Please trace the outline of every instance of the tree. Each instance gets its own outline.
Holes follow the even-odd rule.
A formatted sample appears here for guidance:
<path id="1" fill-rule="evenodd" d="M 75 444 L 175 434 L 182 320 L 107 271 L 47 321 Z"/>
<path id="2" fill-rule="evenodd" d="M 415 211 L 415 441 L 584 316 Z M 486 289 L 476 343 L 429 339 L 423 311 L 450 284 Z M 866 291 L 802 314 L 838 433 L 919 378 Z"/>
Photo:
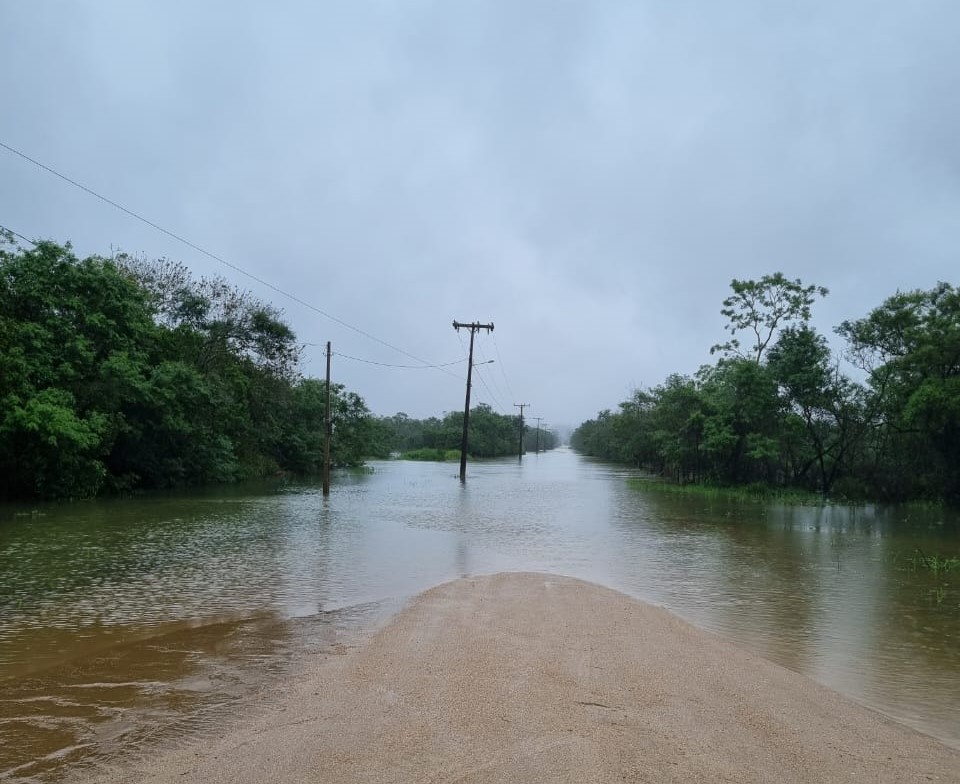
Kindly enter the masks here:
<path id="1" fill-rule="evenodd" d="M 705 367 L 697 374 L 705 404 L 703 419 L 703 450 L 709 459 L 713 478 L 725 483 L 738 484 L 756 481 L 776 482 L 779 447 L 780 404 L 776 383 L 767 367 L 746 359 L 722 360 L 715 368 Z"/>
<path id="2" fill-rule="evenodd" d="M 817 296 L 824 297 L 829 293 L 825 287 L 813 285 L 804 286 L 800 279 L 788 280 L 780 271 L 770 275 L 765 275 L 758 281 L 733 279 L 731 283 L 733 294 L 724 300 L 721 312 L 729 321 L 725 329 L 735 336 L 725 343 L 711 347 L 711 354 L 719 351 L 731 357 L 748 358 L 740 349 L 740 342 L 736 335 L 743 330 L 753 334 L 749 358 L 759 365 L 764 353 L 779 328 L 785 324 L 796 321 L 805 322 L 810 319 L 810 308 Z"/>
<path id="3" fill-rule="evenodd" d="M 843 322 L 836 332 L 848 339 L 852 359 L 868 373 L 872 392 L 871 413 L 877 422 L 878 438 L 876 442 L 878 471 L 882 490 L 898 496 L 920 493 L 935 493 L 953 502 L 960 502 L 960 288 L 941 282 L 931 290 L 896 293 L 863 319 Z"/>
<path id="4" fill-rule="evenodd" d="M 780 386 L 788 414 L 801 420 L 810 456 L 794 476 L 801 479 L 811 463 L 815 463 L 819 473 L 819 489 L 826 494 L 830 493 L 848 454 L 862 435 L 863 411 L 861 388 L 840 374 L 824 337 L 807 325 L 786 327 L 770 351 L 768 364 L 774 378 Z"/>
<path id="5" fill-rule="evenodd" d="M 595 419 L 586 421 L 573 431 L 571 438 L 571 444 L 573 448 L 587 455 L 606 459 L 623 461 L 623 455 L 620 444 L 613 434 L 613 425 L 619 416 L 612 413 L 608 408 L 600 411 Z"/>
<path id="6" fill-rule="evenodd" d="M 516 454 L 519 447 L 518 421 L 514 418 L 497 413 L 488 404 L 480 403 L 470 411 L 468 447 L 471 456 L 485 458 Z M 456 449 L 460 444 L 461 435 L 445 448 Z M 455 420 L 462 433 L 462 412 Z"/>
<path id="7" fill-rule="evenodd" d="M 318 473 L 323 467 L 326 424 L 326 381 L 308 378 L 300 381 L 294 388 L 290 414 L 285 420 L 285 432 L 281 440 L 278 461 L 283 468 L 299 473 Z M 331 384 L 331 409 L 332 433 L 330 453 L 332 465 L 336 467 L 357 466 L 379 449 L 374 438 L 376 434 L 371 415 L 363 399 L 340 384 Z"/>
<path id="8" fill-rule="evenodd" d="M 297 370 L 300 349 L 295 336 L 274 308 L 219 279 L 194 281 L 183 265 L 124 257 L 78 259 L 68 247 L 42 241 L 26 251 L 0 236 L 0 498 L 79 497 L 107 490 L 119 491 L 224 481 L 317 465 L 317 439 L 322 447 L 324 410 L 315 398 L 323 388 L 321 381 L 300 382 Z M 334 396 L 334 461 L 354 465 L 376 448 L 368 411 L 361 397 L 338 386 Z"/>
<path id="9" fill-rule="evenodd" d="M 524 448 L 526 452 L 545 451 L 549 451 L 556 448 L 558 440 L 555 432 L 544 426 L 540 426 L 539 430 L 534 426 L 527 429 L 524 435 Z"/>
<path id="10" fill-rule="evenodd" d="M 703 452 L 704 431 L 707 413 L 707 404 L 695 379 L 673 373 L 664 383 L 653 390 L 654 407 L 648 417 L 651 424 L 651 442 L 661 460 L 660 472 L 671 476 L 679 482 L 697 481 L 702 477 L 704 469 Z"/>
<path id="11" fill-rule="evenodd" d="M 102 460 L 104 437 L 108 429 L 107 417 L 94 411 L 82 416 L 77 412 L 75 399 L 66 390 L 49 388 L 28 396 L 23 400 L 8 397 L 3 402 L 4 411 L 0 423 L 0 440 L 3 444 L 2 455 L 4 496 L 83 497 L 97 493 L 104 480 L 106 469 Z"/>
<path id="12" fill-rule="evenodd" d="M 712 349 L 724 353 L 715 366 L 705 366 L 692 378 L 674 375 L 653 390 L 637 392 L 615 412 L 607 410 L 576 428 L 571 445 L 587 454 L 641 466 L 678 481 L 715 481 L 727 484 L 766 483 L 889 500 L 938 497 L 960 505 L 960 288 L 942 282 L 930 291 L 899 292 L 862 319 L 844 322 L 836 331 L 850 342 L 849 357 L 868 373 L 869 388 L 844 377 L 824 338 L 808 325 L 811 304 L 828 290 L 774 273 L 754 282 L 734 280 L 723 310 L 733 339 Z M 752 346 L 743 354 L 736 334 L 745 330 L 751 334 Z"/>
<path id="13" fill-rule="evenodd" d="M 145 294 L 109 261 L 98 257 L 78 260 L 69 247 L 42 241 L 29 250 L 0 248 L 0 478 L 0 494 L 9 497 L 75 497 L 96 494 L 107 480 L 106 460 L 124 423 L 120 408 L 122 380 L 115 371 L 122 366 L 146 367 L 155 332 Z"/>

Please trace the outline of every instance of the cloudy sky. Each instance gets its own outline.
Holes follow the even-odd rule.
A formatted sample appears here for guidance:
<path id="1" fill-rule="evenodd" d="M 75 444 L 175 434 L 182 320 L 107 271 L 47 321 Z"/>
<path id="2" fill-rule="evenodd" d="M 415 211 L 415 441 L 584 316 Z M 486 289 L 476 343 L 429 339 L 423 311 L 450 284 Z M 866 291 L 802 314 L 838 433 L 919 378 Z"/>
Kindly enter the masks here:
<path id="1" fill-rule="evenodd" d="M 126 251 L 183 260 L 198 276 L 220 274 L 280 307 L 305 344 L 332 340 L 335 352 L 387 364 L 444 363 L 464 358 L 467 337 L 452 330 L 452 320 L 495 322 L 495 333 L 477 336 L 478 373 L 473 397 L 509 414 L 520 401 L 549 423 L 574 425 L 673 372 L 693 373 L 724 335 L 720 307 L 731 280 L 780 271 L 832 290 L 813 315 L 822 331 L 867 312 L 898 289 L 929 288 L 941 279 L 957 283 L 960 228 L 960 5 L 951 0 L 786 2 L 750 1 L 399 0 L 271 3 L 101 0 L 0 4 L 0 140 L 336 318 L 406 352 L 402 354 L 252 281 L 0 148 L 0 223 L 28 237 L 70 241 L 81 255 Z M 465 363 L 443 371 L 387 368 L 337 356 L 334 377 L 362 395 L 375 413 L 427 416 L 462 407 Z M 305 373 L 323 375 L 322 348 L 306 346 Z"/>

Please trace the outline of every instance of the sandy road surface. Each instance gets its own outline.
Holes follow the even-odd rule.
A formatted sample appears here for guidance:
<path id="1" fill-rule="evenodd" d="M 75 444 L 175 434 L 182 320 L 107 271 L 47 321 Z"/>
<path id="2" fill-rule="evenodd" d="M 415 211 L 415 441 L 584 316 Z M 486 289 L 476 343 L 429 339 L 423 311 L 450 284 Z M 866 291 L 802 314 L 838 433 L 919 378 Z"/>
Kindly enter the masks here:
<path id="1" fill-rule="evenodd" d="M 694 628 L 666 612 L 593 584 L 542 574 L 507 574 L 461 580 L 427 591 L 368 642 L 344 656 L 319 657 L 310 674 L 291 684 L 288 699 L 215 739 L 204 739 L 98 781 L 257 784 L 272 782 L 628 782 L 960 782 L 960 754 L 809 681 Z"/>

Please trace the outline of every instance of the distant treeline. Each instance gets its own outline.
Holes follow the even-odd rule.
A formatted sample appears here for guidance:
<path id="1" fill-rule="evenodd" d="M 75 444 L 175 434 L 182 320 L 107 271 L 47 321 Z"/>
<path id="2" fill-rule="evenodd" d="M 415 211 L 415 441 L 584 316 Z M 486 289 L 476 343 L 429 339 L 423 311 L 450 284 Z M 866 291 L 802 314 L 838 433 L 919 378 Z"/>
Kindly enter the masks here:
<path id="1" fill-rule="evenodd" d="M 442 418 L 414 419 L 403 413 L 377 419 L 376 428 L 384 434 L 376 440 L 391 452 L 403 454 L 433 452 L 438 454 L 460 449 L 462 437 L 463 412 L 448 412 Z M 499 414 L 484 403 L 470 409 L 468 453 L 473 457 L 486 458 L 518 454 L 520 446 L 519 417 Z M 524 423 L 523 443 L 525 451 L 535 452 L 538 441 L 540 451 L 556 448 L 558 442 L 556 434 L 546 429 L 540 429 L 538 440 L 537 430 Z"/>
<path id="2" fill-rule="evenodd" d="M 77 259 L 68 247 L 44 241 L 29 249 L 17 248 L 9 235 L 0 239 L 0 499 L 85 497 L 102 493 L 228 481 L 283 472 L 314 472 L 320 470 L 324 444 L 325 382 L 298 375 L 299 346 L 293 333 L 275 309 L 220 279 L 194 280 L 183 265 L 164 260 L 151 262 L 129 257 Z M 334 465 L 354 465 L 376 450 L 377 425 L 360 396 L 334 384 L 331 390 L 334 427 L 331 451 Z"/>
<path id="3" fill-rule="evenodd" d="M 931 290 L 896 293 L 861 319 L 845 321 L 834 330 L 847 341 L 844 357 L 863 372 L 864 384 L 845 376 L 825 339 L 809 323 L 811 305 L 828 290 L 775 274 L 756 281 L 732 281 L 733 293 L 722 303 L 731 339 L 711 349 L 721 356 L 715 365 L 702 367 L 694 376 L 671 375 L 658 387 L 638 390 L 615 411 L 601 411 L 596 419 L 582 423 L 572 436 L 572 446 L 585 453 L 642 467 L 676 481 L 730 485 L 757 483 L 810 490 L 851 499 L 901 500 L 926 499 L 960 503 L 960 289 L 941 282 Z M 746 334 L 750 345 L 742 347 L 739 338 Z"/>

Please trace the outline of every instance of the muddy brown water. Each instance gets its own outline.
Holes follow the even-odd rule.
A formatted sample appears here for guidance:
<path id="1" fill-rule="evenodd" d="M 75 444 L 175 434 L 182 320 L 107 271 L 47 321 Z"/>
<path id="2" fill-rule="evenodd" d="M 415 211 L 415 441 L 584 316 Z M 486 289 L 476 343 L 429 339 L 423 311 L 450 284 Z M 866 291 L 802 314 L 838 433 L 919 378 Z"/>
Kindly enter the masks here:
<path id="1" fill-rule="evenodd" d="M 960 573 L 936 575 L 910 568 L 912 554 L 960 555 L 960 520 L 944 510 L 866 507 L 806 507 L 737 502 L 636 489 L 627 483 L 633 471 L 590 461 L 564 449 L 523 459 L 470 464 L 468 484 L 461 486 L 450 463 L 377 462 L 366 472 L 338 475 L 328 501 L 313 484 L 237 487 L 187 494 L 36 507 L 0 506 L 0 781 L 59 781 L 97 764 L 135 757 L 182 738 L 215 731 L 268 699 L 313 654 L 334 654 L 380 624 L 409 597 L 458 576 L 513 570 L 541 570 L 589 579 L 665 607 L 687 619 L 960 749 Z"/>

